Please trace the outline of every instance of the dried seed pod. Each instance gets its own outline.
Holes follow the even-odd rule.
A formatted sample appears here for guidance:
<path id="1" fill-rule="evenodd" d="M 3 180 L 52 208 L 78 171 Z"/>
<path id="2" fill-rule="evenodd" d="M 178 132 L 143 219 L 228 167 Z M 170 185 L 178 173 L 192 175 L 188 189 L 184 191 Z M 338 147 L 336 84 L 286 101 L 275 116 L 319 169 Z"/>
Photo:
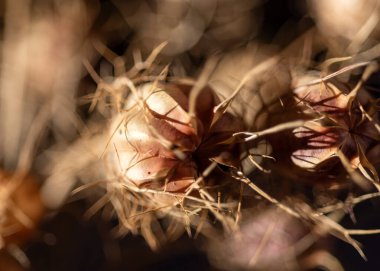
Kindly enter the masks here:
<path id="1" fill-rule="evenodd" d="M 197 97 L 192 96 L 193 84 L 167 83 L 155 83 L 145 83 L 136 89 L 136 94 L 125 99 L 125 108 L 113 118 L 107 138 L 108 148 L 104 157 L 107 165 L 106 178 L 111 181 L 107 187 L 111 195 L 111 201 L 118 215 L 121 233 L 129 232 L 141 233 L 154 250 L 163 242 L 178 237 L 178 230 L 201 224 L 200 228 L 210 228 L 204 220 L 208 209 L 227 228 L 231 228 L 234 223 L 234 214 L 239 196 L 240 184 L 223 171 L 226 167 L 238 167 L 240 162 L 239 145 L 234 143 L 233 133 L 243 130 L 243 126 L 240 121 L 229 113 L 223 114 L 219 119 L 215 119 L 213 109 L 219 102 L 212 89 L 206 86 L 199 91 Z M 164 221 L 168 226 L 158 225 L 157 220 Z M 189 212 L 199 215 L 200 219 L 193 215 L 188 216 Z M 215 208 L 220 209 L 216 213 Z"/>
<path id="2" fill-rule="evenodd" d="M 207 87 L 202 90 L 197 98 L 194 118 L 189 113 L 189 97 L 191 89 L 191 85 L 175 84 L 145 84 L 139 89 L 143 103 L 140 103 L 136 96 L 128 101 L 126 112 L 118 116 L 113 122 L 110 132 L 112 137 L 110 146 L 114 146 L 110 153 L 109 160 L 114 173 L 124 178 L 126 182 L 140 188 L 144 187 L 172 192 L 184 192 L 211 162 L 208 160 L 213 159 L 221 163 L 236 163 L 239 158 L 232 159 L 235 146 L 229 143 L 225 144 L 224 140 L 230 138 L 233 133 L 242 129 L 241 123 L 229 114 L 225 114 L 218 122 L 212 125 L 213 115 L 213 109 L 218 101 L 211 89 Z"/>
<path id="3" fill-rule="evenodd" d="M 271 141 L 277 155 L 281 156 L 281 160 L 304 172 L 309 172 L 308 176 L 321 181 L 334 180 L 343 172 L 336 167 L 342 159 L 347 160 L 352 168 L 366 168 L 365 172 L 371 174 L 373 179 L 378 179 L 376 170 L 365 155 L 379 143 L 380 135 L 376 127 L 379 123 L 378 113 L 369 95 L 363 87 L 358 91 L 357 95 L 353 95 L 349 86 L 334 79 L 323 81 L 318 81 L 318 77 L 308 75 L 300 78 L 296 85 L 302 85 L 294 90 L 294 98 L 285 106 L 289 112 L 287 116 L 291 115 L 296 118 L 306 120 L 305 124 L 301 127 L 272 136 Z M 310 84 L 313 80 L 317 84 Z"/>

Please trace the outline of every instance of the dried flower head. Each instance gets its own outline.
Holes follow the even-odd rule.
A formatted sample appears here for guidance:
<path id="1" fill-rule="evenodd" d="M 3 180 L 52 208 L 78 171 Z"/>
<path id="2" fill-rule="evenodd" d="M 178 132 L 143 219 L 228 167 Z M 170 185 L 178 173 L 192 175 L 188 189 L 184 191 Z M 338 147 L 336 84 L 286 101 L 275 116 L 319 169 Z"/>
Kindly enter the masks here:
<path id="1" fill-rule="evenodd" d="M 288 155 L 289 159 L 283 158 L 299 169 L 309 172 L 308 176 L 314 180 L 325 181 L 335 181 L 342 172 L 337 166 L 341 163 L 351 174 L 355 169 L 359 169 L 371 181 L 378 180 L 378 174 L 372 162 L 375 157 L 367 155 L 378 145 L 380 137 L 378 109 L 375 102 L 366 91 L 360 83 L 352 89 L 347 85 L 334 78 L 322 81 L 315 76 L 305 76 L 300 78 L 297 83 L 300 87 L 295 88 L 291 111 L 297 118 L 305 120 L 305 123 L 301 126 L 272 137 L 272 146 L 279 146 L 278 154 L 282 157 Z M 287 144 L 279 143 L 279 137 L 286 138 Z"/>
<path id="2" fill-rule="evenodd" d="M 241 123 L 229 114 L 225 114 L 218 122 L 212 125 L 213 117 L 213 109 L 217 102 L 216 98 L 212 90 L 207 87 L 200 92 L 196 102 L 195 117 L 189 113 L 189 97 L 192 86 L 181 84 L 152 84 L 148 83 L 139 88 L 139 94 L 143 102 L 139 104 L 136 97 L 128 101 L 126 112 L 121 114 L 115 119 L 111 128 L 111 163 L 118 175 L 123 176 L 125 182 L 137 186 L 171 192 L 184 192 L 198 177 L 202 175 L 202 171 L 214 161 L 221 164 L 234 162 L 233 157 L 234 145 L 224 141 L 230 138 L 233 132 L 242 129 Z"/>
<path id="3" fill-rule="evenodd" d="M 239 186 L 224 169 L 238 167 L 240 162 L 239 146 L 231 135 L 244 128 L 240 120 L 229 113 L 216 117 L 213 110 L 219 101 L 213 90 L 207 86 L 200 88 L 195 96 L 194 84 L 188 83 L 166 83 L 157 81 L 143 84 L 132 90 L 132 94 L 124 100 L 122 109 L 113 117 L 108 136 L 108 147 L 104 156 L 107 166 L 107 178 L 110 182 L 109 189 L 112 195 L 111 200 L 125 229 L 133 231 L 140 230 L 152 247 L 158 247 L 153 233 L 158 225 L 153 222 L 168 215 L 180 224 L 193 225 L 201 222 L 193 216 L 207 210 L 211 212 L 223 223 L 227 223 L 224 214 L 228 217 L 232 216 L 228 210 L 237 206 Z M 157 234 L 159 239 L 165 234 Z"/>

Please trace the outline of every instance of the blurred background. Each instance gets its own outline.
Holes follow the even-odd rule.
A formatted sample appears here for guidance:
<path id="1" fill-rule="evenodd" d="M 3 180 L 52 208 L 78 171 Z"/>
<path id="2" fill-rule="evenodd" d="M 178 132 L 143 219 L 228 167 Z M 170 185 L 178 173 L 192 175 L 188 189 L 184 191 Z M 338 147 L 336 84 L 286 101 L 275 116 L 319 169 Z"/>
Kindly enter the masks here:
<path id="1" fill-rule="evenodd" d="M 79 177 L 68 174 L 62 176 L 70 181 L 49 183 L 66 150 L 86 134 L 97 116 L 90 113 L 90 98 L 98 87 L 91 74 L 91 66 L 105 82 L 121 74 L 143 60 L 160 44 L 168 42 L 157 58 L 157 62 L 163 65 L 170 63 L 170 76 L 197 78 L 208 59 L 215 54 L 222 57 L 211 80 L 212 85 L 220 88 L 221 93 L 231 91 L 252 67 L 286 48 L 301 36 L 310 32 L 312 45 L 309 54 L 312 63 L 319 63 L 330 57 L 355 56 L 357 61 L 377 60 L 380 55 L 380 26 L 379 22 L 380 8 L 377 0 L 302 1 L 298 0 L 78 0 L 0 0 L 0 153 L 1 171 L 32 174 L 37 180 L 34 185 L 42 191 L 42 203 L 36 203 L 36 227 L 28 237 L 18 243 L 6 242 L 0 253 L 0 270 L 73 270 L 223 270 L 208 257 L 206 239 L 200 236 L 196 239 L 184 235 L 176 240 L 153 252 L 142 237 L 130 235 L 115 238 L 116 218 L 105 219 L 102 211 L 90 217 L 84 215 L 101 192 L 95 189 L 72 196 L 71 191 Z M 369 261 L 364 261 L 350 245 L 330 236 L 319 240 L 315 247 L 326 248 L 338 259 L 345 270 L 379 270 L 380 260 L 378 256 L 379 234 L 357 237 Z M 380 228 L 380 200 L 372 199 L 355 207 L 356 225 L 347 214 L 341 224 L 348 228 Z M 375 72 L 366 84 L 379 99 L 380 73 Z M 240 112 L 243 105 L 237 102 L 234 109 L 244 115 L 243 119 L 249 123 L 256 111 Z M 301 63 L 302 52 L 296 47 L 286 56 Z M 83 158 L 83 168 L 87 157 L 80 148 L 74 156 Z M 330 270 L 323 267 L 313 266 L 310 270 Z M 33 205 L 32 196 L 25 201 Z M 76 166 L 80 172 L 81 163 Z"/>

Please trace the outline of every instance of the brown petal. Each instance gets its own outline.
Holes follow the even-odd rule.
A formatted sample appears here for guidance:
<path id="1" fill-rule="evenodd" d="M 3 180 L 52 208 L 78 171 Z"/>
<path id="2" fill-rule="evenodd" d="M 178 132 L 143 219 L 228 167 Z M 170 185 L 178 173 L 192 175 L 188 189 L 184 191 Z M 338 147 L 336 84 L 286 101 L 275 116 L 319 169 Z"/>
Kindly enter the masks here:
<path id="1" fill-rule="evenodd" d="M 301 140 L 299 148 L 292 153 L 291 159 L 295 165 L 305 169 L 310 169 L 314 168 L 323 162 L 331 157 L 336 153 L 339 143 L 339 133 L 335 130 L 331 128 L 324 127 L 316 123 L 308 122 L 304 126 L 294 129 L 293 133 L 295 137 Z"/>
<path id="2" fill-rule="evenodd" d="M 183 163 L 177 167 L 174 174 L 164 188 L 165 191 L 172 192 L 183 192 L 193 183 L 194 183 L 196 176 L 196 170 L 192 164 L 188 163 Z"/>
<path id="3" fill-rule="evenodd" d="M 346 86 L 336 81 L 333 82 L 319 83 L 315 85 L 304 87 L 300 87 L 294 90 L 294 94 L 299 98 L 297 99 L 308 104 L 312 106 L 313 112 L 317 112 L 329 114 L 339 114 L 346 113 L 347 110 L 348 100 L 347 92 L 349 91 Z M 309 78 L 307 82 L 313 81 L 310 76 L 305 78 Z M 305 80 L 301 78 L 300 81 Z"/>
<path id="4" fill-rule="evenodd" d="M 168 140 L 186 150 L 194 150 L 200 142 L 195 128 L 191 124 L 191 118 L 187 111 L 187 97 L 180 91 L 166 90 L 156 89 L 146 97 L 146 104 L 148 108 L 148 114 L 149 124 L 162 136 Z"/>

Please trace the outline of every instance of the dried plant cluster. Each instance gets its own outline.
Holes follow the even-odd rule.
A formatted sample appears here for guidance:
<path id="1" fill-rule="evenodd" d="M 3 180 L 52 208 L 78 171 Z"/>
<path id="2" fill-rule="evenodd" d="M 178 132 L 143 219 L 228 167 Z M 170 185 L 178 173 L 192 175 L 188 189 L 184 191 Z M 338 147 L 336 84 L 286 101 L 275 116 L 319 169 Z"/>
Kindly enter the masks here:
<path id="1" fill-rule="evenodd" d="M 292 263 L 320 237 L 329 233 L 351 244 L 365 258 L 359 244 L 350 236 L 357 234 L 375 234 L 378 230 L 351 230 L 343 228 L 339 223 L 342 206 L 336 206 L 337 201 L 332 197 L 328 203 L 323 203 L 323 212 L 316 208 L 320 197 L 317 193 L 313 199 L 292 192 L 290 187 L 324 187 L 324 190 L 354 192 L 357 186 L 364 193 L 378 188 L 378 177 L 379 125 L 377 103 L 364 88 L 363 84 L 377 68 L 375 62 L 358 63 L 321 78 L 316 71 L 301 76 L 297 72 L 288 83 L 289 90 L 276 98 L 268 105 L 271 109 L 263 122 L 265 129 L 258 131 L 249 130 L 251 125 L 238 113 L 230 108 L 239 91 L 243 91 L 244 81 L 226 98 L 206 84 L 217 62 L 213 58 L 206 65 L 198 80 L 194 81 L 184 78 L 170 78 L 167 66 L 156 76 L 151 75 L 158 66 L 150 62 L 148 67 L 134 77 L 118 76 L 110 83 L 100 82 L 93 104 L 102 103 L 104 109 L 105 100 L 110 100 L 111 115 L 108 134 L 104 137 L 105 148 L 102 154 L 105 168 L 107 195 L 94 206 L 98 208 L 109 199 L 119 217 L 122 234 L 127 231 L 140 232 L 153 248 L 157 248 L 160 242 L 176 237 L 185 229 L 191 236 L 193 227 L 197 235 L 202 233 L 211 238 L 219 240 L 220 229 L 238 240 L 250 230 L 257 238 L 272 234 L 273 228 L 285 236 L 268 237 L 267 244 L 247 239 L 241 248 L 231 249 L 234 254 L 248 245 L 255 253 L 222 261 L 232 266 L 266 268 L 278 267 L 277 257 L 267 261 L 259 255 L 274 253 L 278 249 L 287 251 L 286 264 Z M 366 67 L 357 84 L 339 82 L 338 76 L 360 67 Z M 283 214 L 273 221 L 270 205 L 275 205 Z M 255 178 L 271 179 L 271 175 L 282 179 L 269 180 L 261 186 L 255 184 Z M 278 248 L 270 243 L 277 238 L 290 238 L 289 243 L 279 241 Z M 272 191 L 273 195 L 265 191 L 273 184 L 287 188 Z M 351 203 L 350 208 L 367 197 L 360 194 Z M 239 242 L 228 239 L 215 244 L 229 246 L 228 242 Z M 211 249 L 213 257 L 220 258 L 220 251 Z M 294 233 L 284 233 L 294 227 L 301 229 Z M 255 160 L 255 156 L 269 159 L 272 163 L 264 163 L 265 159 Z M 136 66 L 125 74 L 135 74 Z M 158 47 L 148 59 L 157 55 Z M 257 194 L 260 200 L 254 199 L 252 194 Z M 265 112 L 266 108 L 262 106 L 258 111 Z M 266 222 L 272 230 L 267 232 Z M 245 230 L 238 230 L 241 223 Z"/>
<path id="2" fill-rule="evenodd" d="M 354 236 L 378 234 L 380 230 L 370 227 L 359 229 L 342 225 L 346 216 L 356 223 L 356 205 L 371 201 L 380 195 L 379 46 L 379 5 L 376 0 L 363 5 L 357 1 L 337 1 L 342 8 L 329 1 L 290 1 L 303 18 L 291 32 L 292 21 L 278 27 L 269 10 L 274 1 L 191 0 L 187 1 L 102 1 L 92 4 L 86 1 L 21 2 L 8 0 L 5 11 L 0 10 L 4 23 L 1 40 L 0 103 L 0 262 L 12 255 L 26 269 L 30 263 L 22 249 L 34 236 L 52 243 L 37 226 L 41 223 L 45 226 L 71 202 L 86 202 L 85 210 L 74 210 L 90 221 L 100 217 L 114 227 L 111 236 L 142 235 L 150 247 L 157 251 L 169 241 L 174 241 L 186 234 L 196 240 L 199 235 L 212 265 L 225 270 L 305 270 L 321 267 L 330 270 L 343 270 L 343 265 L 334 254 L 331 243 L 338 239 L 349 244 L 365 259 L 365 250 Z M 350 21 L 345 21 L 324 11 L 329 9 L 350 14 Z M 110 250 L 104 253 L 110 256 L 115 250 Z"/>

